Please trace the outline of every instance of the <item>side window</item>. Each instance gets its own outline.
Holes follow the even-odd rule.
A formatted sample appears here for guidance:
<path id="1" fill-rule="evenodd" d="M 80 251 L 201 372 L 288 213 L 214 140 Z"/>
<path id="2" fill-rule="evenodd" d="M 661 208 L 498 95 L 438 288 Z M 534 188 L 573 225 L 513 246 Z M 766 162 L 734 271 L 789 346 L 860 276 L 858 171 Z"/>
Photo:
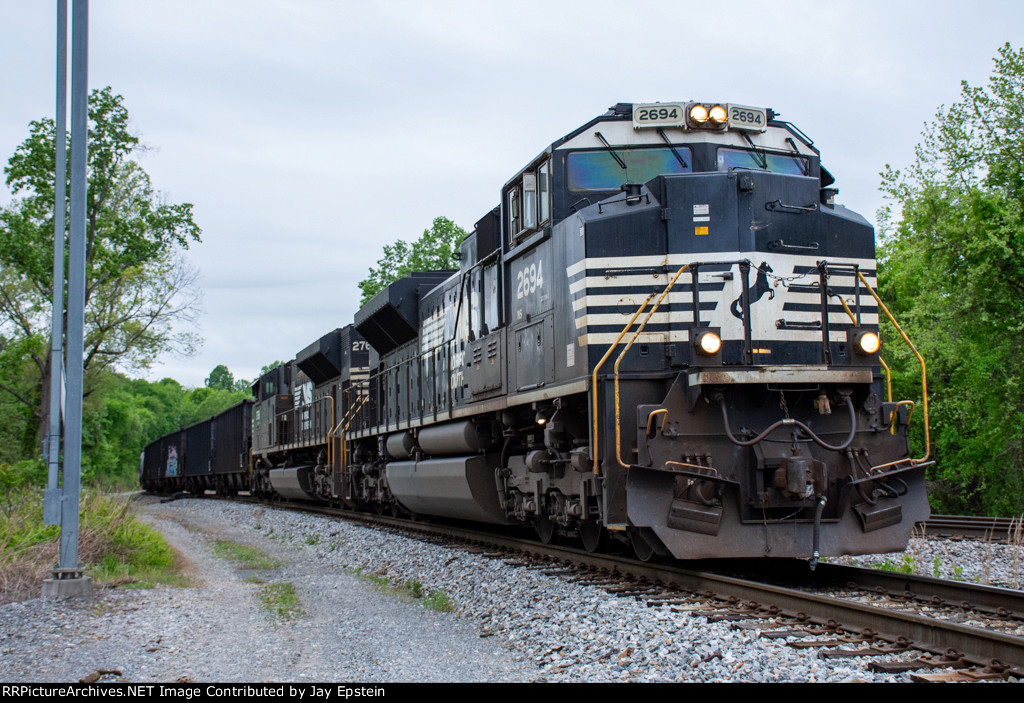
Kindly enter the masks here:
<path id="1" fill-rule="evenodd" d="M 484 270 L 484 286 L 483 290 L 484 298 L 484 321 L 485 327 L 489 332 L 499 328 L 498 292 L 498 266 L 495 264 L 488 267 Z"/>
<path id="2" fill-rule="evenodd" d="M 507 191 L 507 219 L 510 244 L 514 243 L 517 237 L 533 231 L 550 220 L 550 161 L 546 160 L 522 174 L 518 181 Z"/>
<path id="3" fill-rule="evenodd" d="M 550 219 L 550 207 L 549 162 L 545 161 L 538 169 L 537 174 L 538 199 L 539 211 L 539 221 L 542 225 Z"/>
<path id="4" fill-rule="evenodd" d="M 536 229 L 537 223 L 537 177 L 535 173 L 524 173 L 522 182 L 523 202 L 523 230 L 529 230 Z"/>
<path id="5" fill-rule="evenodd" d="M 520 186 L 515 186 L 508 190 L 507 203 L 510 241 L 513 242 L 518 235 L 522 230 L 521 205 Z"/>

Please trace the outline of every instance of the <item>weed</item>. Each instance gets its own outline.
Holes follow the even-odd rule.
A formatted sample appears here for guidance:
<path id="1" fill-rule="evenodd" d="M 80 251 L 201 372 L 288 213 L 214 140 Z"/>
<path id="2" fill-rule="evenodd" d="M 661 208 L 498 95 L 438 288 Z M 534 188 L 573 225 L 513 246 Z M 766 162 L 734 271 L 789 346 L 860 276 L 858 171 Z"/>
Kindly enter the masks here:
<path id="1" fill-rule="evenodd" d="M 454 600 L 449 597 L 443 590 L 432 590 L 423 600 L 423 605 L 427 608 L 439 612 L 450 612 L 454 610 L 455 605 Z"/>
<path id="2" fill-rule="evenodd" d="M 963 567 L 959 565 L 955 565 L 952 570 L 952 576 L 953 580 L 958 581 L 963 581 Z"/>
<path id="3" fill-rule="evenodd" d="M 307 536 L 306 540 L 306 544 L 311 546 L 315 545 L 319 543 L 319 536 L 313 533 L 312 533 Z"/>
<path id="4" fill-rule="evenodd" d="M 213 546 L 215 555 L 232 562 L 237 567 L 243 569 L 273 569 L 279 567 L 281 563 L 258 549 L 227 540 L 217 540 Z"/>
<path id="5" fill-rule="evenodd" d="M 260 576 L 253 575 L 255 576 L 249 576 L 242 580 L 246 583 L 251 583 L 261 585 L 266 583 L 266 580 Z"/>
<path id="6" fill-rule="evenodd" d="M 107 496 L 92 487 L 82 491 L 78 556 L 96 585 L 150 587 L 159 584 L 188 585 L 188 580 L 180 572 L 180 558 L 153 527 L 138 520 L 130 510 L 129 499 Z M 3 585 L 0 602 L 23 600 L 38 594 L 39 585 L 57 559 L 59 547 L 59 527 L 42 525 L 42 491 L 26 486 L 7 492 L 7 510 L 0 510 L 0 581 Z"/>
<path id="7" fill-rule="evenodd" d="M 874 565 L 874 568 L 885 571 L 900 573 L 910 574 L 914 572 L 914 557 L 908 554 L 904 554 L 901 562 L 897 563 L 887 559 L 880 563 Z"/>
<path id="8" fill-rule="evenodd" d="M 270 612 L 286 620 L 297 618 L 304 613 L 293 585 L 289 582 L 266 584 L 260 591 L 260 598 L 264 608 Z"/>
<path id="9" fill-rule="evenodd" d="M 932 573 L 935 578 L 941 578 L 942 574 L 942 568 L 941 557 L 936 554 L 933 560 L 933 564 Z"/>
<path id="10" fill-rule="evenodd" d="M 412 579 L 401 581 L 393 581 L 382 571 L 372 574 L 364 573 L 361 567 L 348 570 L 351 574 L 372 584 L 374 588 L 387 594 L 415 600 L 423 599 L 426 606 L 425 595 L 422 582 Z"/>

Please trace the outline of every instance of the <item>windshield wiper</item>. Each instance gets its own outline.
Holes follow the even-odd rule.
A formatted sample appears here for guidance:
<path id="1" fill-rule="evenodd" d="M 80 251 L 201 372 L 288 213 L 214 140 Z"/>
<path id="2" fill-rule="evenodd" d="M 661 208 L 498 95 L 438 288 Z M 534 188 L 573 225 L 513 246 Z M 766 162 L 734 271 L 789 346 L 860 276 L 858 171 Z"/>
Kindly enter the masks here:
<path id="1" fill-rule="evenodd" d="M 743 137 L 748 143 L 754 151 L 753 154 L 755 161 L 762 170 L 768 170 L 767 156 L 765 152 L 756 145 L 748 134 L 745 131 L 741 133 Z"/>
<path id="2" fill-rule="evenodd" d="M 796 160 L 804 176 L 809 175 L 809 167 L 804 158 L 797 158 Z M 784 140 L 789 143 L 795 153 L 799 155 L 800 153 L 792 137 L 788 137 Z"/>
<path id="3" fill-rule="evenodd" d="M 629 172 L 626 164 L 623 160 L 615 151 L 610 144 L 600 132 L 595 132 L 595 136 L 604 144 L 609 153 L 623 170 Z"/>
<path id="4" fill-rule="evenodd" d="M 670 148 L 673 154 L 679 163 L 684 169 L 688 169 L 688 165 L 681 155 L 670 141 L 662 128 L 657 128 L 657 132 Z"/>

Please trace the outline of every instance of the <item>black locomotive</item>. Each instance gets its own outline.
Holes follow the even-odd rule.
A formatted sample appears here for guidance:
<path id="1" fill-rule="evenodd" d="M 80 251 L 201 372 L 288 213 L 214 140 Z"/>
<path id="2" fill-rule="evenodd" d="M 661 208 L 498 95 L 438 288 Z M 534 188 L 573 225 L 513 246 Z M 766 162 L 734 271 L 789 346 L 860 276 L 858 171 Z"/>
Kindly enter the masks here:
<path id="1" fill-rule="evenodd" d="M 873 229 L 864 218 L 833 202 L 837 191 L 810 138 L 770 110 L 729 103 L 620 104 L 550 145 L 502 187 L 500 205 L 483 217 L 461 244 L 458 270 L 415 273 L 390 285 L 357 313 L 353 324 L 329 333 L 253 384 L 254 399 L 209 421 L 211 432 L 192 427 L 149 445 L 143 459 L 142 486 L 155 490 L 237 490 L 338 502 L 351 507 L 533 527 L 544 541 L 565 534 L 594 550 L 608 537 L 630 543 L 641 559 L 664 553 L 685 559 L 740 556 L 807 557 L 902 550 L 916 521 L 928 516 L 923 463 L 909 455 L 907 434 L 914 403 L 890 398 L 880 366 Z M 231 470 L 222 470 L 221 455 L 235 458 Z"/>

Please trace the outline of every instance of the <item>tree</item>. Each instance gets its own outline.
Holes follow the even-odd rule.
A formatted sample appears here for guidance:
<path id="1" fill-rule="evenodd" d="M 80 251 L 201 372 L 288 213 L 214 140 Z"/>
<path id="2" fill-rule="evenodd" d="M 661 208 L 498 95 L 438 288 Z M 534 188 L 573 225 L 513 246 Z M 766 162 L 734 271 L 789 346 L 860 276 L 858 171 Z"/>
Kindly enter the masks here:
<path id="1" fill-rule="evenodd" d="M 182 260 L 179 253 L 200 238 L 201 230 L 192 219 L 192 205 L 165 203 L 135 158 L 144 149 L 128 128 L 129 116 L 122 99 L 108 88 L 92 91 L 89 100 L 89 136 L 86 247 L 85 380 L 88 394 L 98 371 L 117 367 L 126 370 L 147 367 L 159 354 L 171 350 L 190 352 L 197 340 L 186 334 L 174 334 L 172 324 L 190 319 L 198 304 L 194 273 Z M 0 211 L 0 392 L 27 412 L 32 445 L 47 411 L 51 370 L 48 354 L 52 292 L 53 212 L 55 188 L 55 122 L 50 118 L 30 122 L 29 136 L 16 150 L 4 170 L 7 185 L 16 198 Z"/>
<path id="2" fill-rule="evenodd" d="M 233 375 L 226 366 L 222 364 L 214 368 L 211 373 L 205 380 L 204 384 L 207 388 L 225 390 L 229 390 L 233 388 L 235 382 Z"/>
<path id="3" fill-rule="evenodd" d="M 904 171 L 885 166 L 882 188 L 890 204 L 879 214 L 882 237 L 879 278 L 883 298 L 892 301 L 898 316 L 928 361 L 935 459 L 933 502 L 945 511 L 1015 514 L 1024 510 L 1024 370 L 1020 359 L 1024 344 L 1024 54 L 1007 44 L 1000 48 L 988 86 L 978 87 L 963 83 L 960 100 L 948 109 L 940 108 L 933 122 L 926 126 L 914 163 Z M 900 383 L 905 387 L 918 375 L 907 356 L 892 343 L 890 353 L 895 352 Z"/>
<path id="4" fill-rule="evenodd" d="M 420 238 L 411 244 L 400 239 L 393 244 L 384 246 L 382 258 L 377 261 L 376 267 L 370 267 L 367 278 L 358 284 L 362 292 L 361 306 L 391 283 L 413 272 L 450 269 L 455 262 L 460 242 L 468 233 L 450 220 L 442 216 L 435 218 L 430 228 L 425 230 Z"/>
<path id="5" fill-rule="evenodd" d="M 211 372 L 204 382 L 205 387 L 216 390 L 237 391 L 249 391 L 251 383 L 244 379 L 235 380 L 231 371 L 224 365 L 217 365 Z"/>

